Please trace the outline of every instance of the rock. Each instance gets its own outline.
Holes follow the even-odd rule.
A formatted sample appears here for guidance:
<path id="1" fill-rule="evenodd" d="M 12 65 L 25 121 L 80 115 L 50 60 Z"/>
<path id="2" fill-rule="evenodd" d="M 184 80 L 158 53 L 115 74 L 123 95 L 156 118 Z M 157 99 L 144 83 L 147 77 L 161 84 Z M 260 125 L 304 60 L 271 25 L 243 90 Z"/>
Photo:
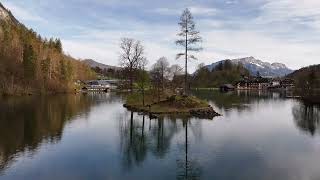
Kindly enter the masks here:
<path id="1" fill-rule="evenodd" d="M 219 114 L 213 110 L 213 109 L 211 106 L 207 108 L 195 109 L 190 110 L 190 114 L 193 116 L 200 118 L 209 119 L 211 119 L 217 116 L 220 116 L 220 114 Z"/>
<path id="2" fill-rule="evenodd" d="M 149 113 L 149 118 L 152 119 L 158 119 L 159 117 L 151 113 Z"/>

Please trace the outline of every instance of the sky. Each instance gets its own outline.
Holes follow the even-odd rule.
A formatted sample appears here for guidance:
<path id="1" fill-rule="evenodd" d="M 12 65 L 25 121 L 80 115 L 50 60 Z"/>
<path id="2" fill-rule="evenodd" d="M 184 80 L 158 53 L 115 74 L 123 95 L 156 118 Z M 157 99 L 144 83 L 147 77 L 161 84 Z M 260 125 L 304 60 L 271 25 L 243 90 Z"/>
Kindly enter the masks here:
<path id="1" fill-rule="evenodd" d="M 178 22 L 183 10 L 188 7 L 193 14 L 198 29 L 203 39 L 201 45 L 204 50 L 196 54 L 198 60 L 192 60 L 189 64 L 189 71 L 194 71 L 198 64 L 202 63 L 209 64 L 220 60 L 252 56 L 267 62 L 278 62 L 286 64 L 289 68 L 296 69 L 313 64 L 320 64 L 320 12 L 320 0 L 164 0 L 158 1 L 150 0 L 51 0 L 0 0 L 13 14 L 17 19 L 28 27 L 33 29 L 44 37 L 57 37 L 61 39 L 65 53 L 80 59 L 89 58 L 110 65 L 119 65 L 120 46 L 120 39 L 124 37 L 133 38 L 141 41 L 145 47 L 146 55 L 150 65 L 163 56 L 167 57 L 170 63 L 183 65 L 183 60 L 176 60 L 175 55 L 184 50 L 174 44 L 179 30 Z"/>

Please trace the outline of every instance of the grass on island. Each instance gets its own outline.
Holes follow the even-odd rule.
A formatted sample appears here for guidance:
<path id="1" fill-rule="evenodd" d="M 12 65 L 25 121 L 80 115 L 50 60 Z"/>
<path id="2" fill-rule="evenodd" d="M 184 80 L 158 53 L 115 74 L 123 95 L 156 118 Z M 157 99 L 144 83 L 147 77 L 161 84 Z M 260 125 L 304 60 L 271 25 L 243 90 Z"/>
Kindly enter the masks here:
<path id="1" fill-rule="evenodd" d="M 185 96 L 175 95 L 168 93 L 164 93 L 161 97 L 159 103 L 158 101 L 158 97 L 153 94 L 150 92 L 146 92 L 145 97 L 145 106 L 142 105 L 142 97 L 141 93 L 135 93 L 128 96 L 126 100 L 126 105 L 133 108 L 143 111 L 147 111 L 153 113 L 188 113 L 190 110 L 195 109 L 207 108 L 209 105 L 206 101 L 199 99 L 193 96 Z"/>

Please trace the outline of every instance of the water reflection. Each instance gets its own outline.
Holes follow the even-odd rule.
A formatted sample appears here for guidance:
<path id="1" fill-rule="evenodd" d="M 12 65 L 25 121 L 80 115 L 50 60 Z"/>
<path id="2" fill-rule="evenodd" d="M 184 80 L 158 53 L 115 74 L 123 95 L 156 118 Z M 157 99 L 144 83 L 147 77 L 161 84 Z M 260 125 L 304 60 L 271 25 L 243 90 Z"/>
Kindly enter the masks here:
<path id="1" fill-rule="evenodd" d="M 312 136 L 313 136 L 318 132 L 319 134 L 320 124 L 320 107 L 315 105 L 314 105 L 301 102 L 297 104 L 292 108 L 292 113 L 296 124 L 300 129 L 306 132 Z"/>
<path id="2" fill-rule="evenodd" d="M 12 98 L 0 101 L 0 169 L 0 179 L 155 179 L 294 179 L 319 179 L 318 167 L 320 148 L 319 139 L 304 135 L 307 133 L 313 135 L 319 132 L 319 107 L 310 106 L 291 99 L 282 99 L 281 93 L 248 92 L 237 92 L 222 94 L 212 91 L 196 94 L 210 100 L 216 106 L 229 112 L 229 117 L 224 111 L 222 116 L 209 121 L 195 118 L 171 117 L 166 117 L 155 120 L 141 114 L 133 113 L 126 110 L 122 106 L 121 96 L 110 94 L 92 94 L 72 96 L 61 96 L 37 98 Z M 308 178 L 310 173 L 315 178 Z M 297 130 L 297 126 L 304 131 Z"/>
<path id="3" fill-rule="evenodd" d="M 72 96 L 61 96 L 39 97 L 26 97 L 1 99 L 0 104 L 0 130 L 0 172 L 5 171 L 19 154 L 28 154 L 30 155 L 35 154 L 41 143 L 50 144 L 59 142 L 61 139 L 63 134 L 63 130 L 66 124 L 74 120 L 74 116 L 86 115 L 89 111 L 92 105 L 99 103 L 101 99 L 108 99 L 100 97 L 105 95 L 76 95 Z"/>
<path id="4" fill-rule="evenodd" d="M 119 123 L 120 141 L 120 147 L 122 155 L 122 163 L 125 170 L 129 170 L 136 166 L 142 165 L 145 160 L 147 155 L 150 154 L 159 159 L 167 158 L 166 156 L 171 150 L 171 145 L 178 145 L 178 154 L 176 161 L 177 179 L 198 179 L 200 176 L 200 167 L 197 163 L 195 158 L 190 158 L 188 151 L 191 145 L 188 140 L 190 137 L 189 131 L 191 130 L 192 136 L 196 138 L 201 136 L 201 124 L 199 120 L 195 122 L 191 123 L 192 122 L 189 118 L 162 117 L 158 119 L 151 119 L 147 116 L 141 115 L 131 112 L 127 112 L 120 117 Z M 174 138 L 180 137 L 178 136 L 183 134 L 182 143 L 172 144 Z"/>
<path id="5" fill-rule="evenodd" d="M 184 129 L 185 131 L 185 137 L 184 148 L 182 148 L 183 153 L 181 151 L 181 155 L 182 154 L 186 155 L 177 159 L 177 179 L 180 180 L 196 179 L 200 179 L 201 175 L 201 170 L 200 166 L 195 158 L 189 157 L 188 150 L 191 145 L 188 140 L 189 136 L 188 135 L 188 125 L 191 125 L 190 121 L 188 119 L 184 119 L 183 121 L 182 119 Z"/>
<path id="6" fill-rule="evenodd" d="M 235 110 L 239 112 L 247 111 L 251 108 L 250 104 L 252 104 L 264 101 L 279 101 L 284 100 L 286 96 L 290 96 L 293 94 L 290 92 L 283 91 L 275 92 L 267 91 L 251 90 L 253 91 L 245 90 L 240 90 L 223 93 L 217 90 L 202 90 L 198 91 L 192 91 L 193 95 L 206 100 L 216 108 L 217 108 L 219 112 L 224 111 L 226 111 L 224 115 L 228 115 L 230 110 Z"/>

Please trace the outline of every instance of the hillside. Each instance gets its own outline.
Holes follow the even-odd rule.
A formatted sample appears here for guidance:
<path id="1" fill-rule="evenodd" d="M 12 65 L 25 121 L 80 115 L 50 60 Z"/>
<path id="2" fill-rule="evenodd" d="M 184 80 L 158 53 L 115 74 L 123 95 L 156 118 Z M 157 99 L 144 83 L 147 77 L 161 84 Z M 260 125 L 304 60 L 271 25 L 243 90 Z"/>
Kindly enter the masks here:
<path id="1" fill-rule="evenodd" d="M 21 94 L 28 94 L 52 92 L 65 92 L 74 89 L 74 80 L 84 80 L 93 77 L 94 75 L 93 71 L 85 64 L 63 53 L 62 46 L 60 39 L 49 39 L 43 38 L 31 29 L 27 28 L 22 24 L 0 3 L 0 85 L 0 94 L 10 94 L 14 95 Z"/>
<path id="2" fill-rule="evenodd" d="M 250 72 L 240 64 L 235 64 L 231 62 L 233 61 L 227 60 L 220 63 L 211 70 L 208 69 L 207 66 L 200 67 L 193 75 L 191 83 L 192 83 L 192 87 L 201 88 L 207 88 L 218 87 L 223 84 L 233 84 L 240 80 L 245 76 L 249 76 Z"/>
<path id="3" fill-rule="evenodd" d="M 293 72 L 293 70 L 289 69 L 285 64 L 279 63 L 272 63 L 264 62 L 253 57 L 247 57 L 245 58 L 233 59 L 230 61 L 234 64 L 242 64 L 242 66 L 249 70 L 251 75 L 255 75 L 254 76 L 259 72 L 259 73 L 261 76 L 270 77 L 282 77 L 287 75 Z M 216 62 L 209 65 L 207 67 L 210 71 L 214 68 L 221 63 L 226 61 L 227 60 L 222 60 L 217 62 Z"/>
<path id="4" fill-rule="evenodd" d="M 97 61 L 90 59 L 86 59 L 81 62 L 83 62 L 92 68 L 94 68 L 98 67 L 103 70 L 105 69 L 108 70 L 110 69 L 115 70 L 119 70 L 122 68 L 115 66 L 105 65 L 105 64 L 97 62 Z"/>
<path id="5" fill-rule="evenodd" d="M 294 79 L 295 79 L 296 83 L 297 83 L 298 87 L 302 88 L 306 88 L 307 84 L 308 85 L 312 86 L 312 88 L 320 88 L 320 64 L 318 65 L 314 65 L 306 67 L 300 69 L 295 71 L 287 76 L 288 77 Z"/>
<path id="6" fill-rule="evenodd" d="M 295 71 L 288 75 L 288 77 L 293 78 L 297 78 L 302 76 L 306 76 L 306 75 L 311 73 L 313 70 L 317 77 L 318 76 L 320 79 L 320 64 L 317 65 L 313 65 L 306 67 L 301 68 L 301 69 Z"/>

